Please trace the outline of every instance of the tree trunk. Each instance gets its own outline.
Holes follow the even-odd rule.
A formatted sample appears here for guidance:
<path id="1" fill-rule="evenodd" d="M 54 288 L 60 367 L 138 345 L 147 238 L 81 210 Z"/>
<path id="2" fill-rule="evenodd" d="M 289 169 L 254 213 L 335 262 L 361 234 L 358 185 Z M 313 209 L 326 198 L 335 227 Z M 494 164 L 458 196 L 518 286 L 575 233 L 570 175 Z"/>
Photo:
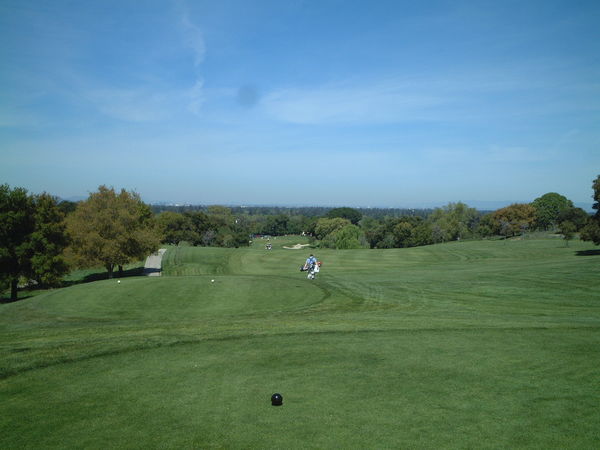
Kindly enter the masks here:
<path id="1" fill-rule="evenodd" d="M 17 300 L 18 292 L 18 278 L 14 278 L 12 279 L 11 280 L 11 301 L 15 301 Z"/>
<path id="2" fill-rule="evenodd" d="M 113 272 L 114 264 L 110 263 L 111 264 L 106 264 L 106 266 L 108 273 L 108 278 L 111 279 L 113 278 Z"/>
<path id="3" fill-rule="evenodd" d="M 118 265 L 118 274 L 119 278 L 122 278 L 123 276 L 123 267 L 122 265 Z"/>

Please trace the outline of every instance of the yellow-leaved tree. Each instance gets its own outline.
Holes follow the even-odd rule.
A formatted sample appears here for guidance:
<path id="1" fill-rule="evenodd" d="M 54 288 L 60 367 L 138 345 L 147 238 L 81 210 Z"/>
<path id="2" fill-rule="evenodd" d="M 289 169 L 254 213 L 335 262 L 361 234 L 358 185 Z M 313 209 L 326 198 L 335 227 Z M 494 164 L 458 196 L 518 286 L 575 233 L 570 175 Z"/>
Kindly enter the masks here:
<path id="1" fill-rule="evenodd" d="M 87 200 L 79 203 L 75 211 L 67 217 L 67 229 L 71 242 L 70 249 L 77 265 L 84 267 L 90 267 L 96 265 L 103 265 L 108 270 L 108 277 L 112 278 L 114 268 L 142 259 L 158 249 L 162 237 L 149 206 L 142 202 L 139 194 L 122 189 L 118 194 L 114 189 L 101 185 L 97 192 L 91 194 Z"/>

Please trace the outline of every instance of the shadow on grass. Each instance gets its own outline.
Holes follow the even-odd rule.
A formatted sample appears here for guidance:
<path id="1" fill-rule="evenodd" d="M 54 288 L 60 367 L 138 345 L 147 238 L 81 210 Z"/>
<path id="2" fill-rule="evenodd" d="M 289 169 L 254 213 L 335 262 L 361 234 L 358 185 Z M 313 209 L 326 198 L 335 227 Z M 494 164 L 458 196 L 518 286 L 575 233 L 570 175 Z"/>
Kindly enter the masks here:
<path id="1" fill-rule="evenodd" d="M 600 256 L 600 249 L 594 249 L 592 250 L 585 250 L 577 251 L 576 254 L 578 256 Z"/>
<path id="2" fill-rule="evenodd" d="M 66 287 L 74 285 L 79 284 L 97 281 L 104 280 L 108 279 L 108 272 L 104 270 L 103 271 L 92 273 L 87 275 L 80 279 L 76 280 L 67 280 L 62 282 L 62 287 Z M 129 269 L 119 272 L 118 270 L 113 272 L 113 278 L 121 278 L 137 276 L 143 276 L 145 273 L 143 266 L 133 268 Z"/>
<path id="3" fill-rule="evenodd" d="M 16 300 L 11 299 L 8 291 L 4 293 L 0 292 L 0 304 L 6 304 L 28 299 L 35 296 L 38 293 L 49 289 L 52 287 L 40 285 L 32 285 L 18 289 L 19 294 Z M 102 270 L 97 272 L 91 273 L 75 280 L 64 280 L 57 286 L 53 286 L 59 288 L 108 279 L 108 271 Z M 146 274 L 143 266 L 140 266 L 124 270 L 120 274 L 118 270 L 112 273 L 114 279 L 130 277 L 141 276 Z"/>
<path id="4" fill-rule="evenodd" d="M 27 299 L 33 297 L 32 295 L 27 295 L 23 296 L 20 296 L 16 299 L 14 300 L 9 297 L 3 297 L 5 296 L 0 297 L 0 304 L 7 304 L 16 302 Z"/>

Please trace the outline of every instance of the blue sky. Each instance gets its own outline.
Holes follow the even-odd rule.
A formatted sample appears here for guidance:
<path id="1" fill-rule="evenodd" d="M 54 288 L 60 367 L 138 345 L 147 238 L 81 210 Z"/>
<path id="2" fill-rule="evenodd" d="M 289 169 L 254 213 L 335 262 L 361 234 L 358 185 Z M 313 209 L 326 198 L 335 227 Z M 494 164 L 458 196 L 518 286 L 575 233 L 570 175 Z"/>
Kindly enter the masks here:
<path id="1" fill-rule="evenodd" d="M 530 201 L 547 192 L 558 192 L 577 202 L 591 204 L 591 182 L 600 172 L 600 6 L 598 1 L 313 1 L 42 1 L 0 0 L 0 182 L 62 197 L 85 196 L 101 184 L 138 191 L 144 200 L 205 204 L 279 204 L 418 207 L 463 201 L 475 206 L 490 202 Z"/>

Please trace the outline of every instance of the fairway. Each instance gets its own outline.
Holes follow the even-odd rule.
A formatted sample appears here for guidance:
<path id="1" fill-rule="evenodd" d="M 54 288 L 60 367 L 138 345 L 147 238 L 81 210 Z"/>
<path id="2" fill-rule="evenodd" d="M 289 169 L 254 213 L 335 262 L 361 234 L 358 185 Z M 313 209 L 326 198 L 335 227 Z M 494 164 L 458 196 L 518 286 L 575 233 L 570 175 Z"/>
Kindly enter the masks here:
<path id="1" fill-rule="evenodd" d="M 244 249 L 170 247 L 163 260 L 163 276 L 104 280 L 48 291 L 19 302 L 0 305 L 0 448 L 441 448 L 600 448 L 600 287 L 600 252 L 592 245 L 573 240 L 567 248 L 559 238 L 458 242 L 406 249 L 374 250 L 289 250 L 282 247 L 306 242 L 303 237 L 272 238 L 273 250 L 265 251 L 263 239 Z M 311 251 L 323 262 L 321 274 L 311 282 L 299 268 Z M 271 407 L 270 396 L 279 391 L 284 397 L 283 407 Z"/>

